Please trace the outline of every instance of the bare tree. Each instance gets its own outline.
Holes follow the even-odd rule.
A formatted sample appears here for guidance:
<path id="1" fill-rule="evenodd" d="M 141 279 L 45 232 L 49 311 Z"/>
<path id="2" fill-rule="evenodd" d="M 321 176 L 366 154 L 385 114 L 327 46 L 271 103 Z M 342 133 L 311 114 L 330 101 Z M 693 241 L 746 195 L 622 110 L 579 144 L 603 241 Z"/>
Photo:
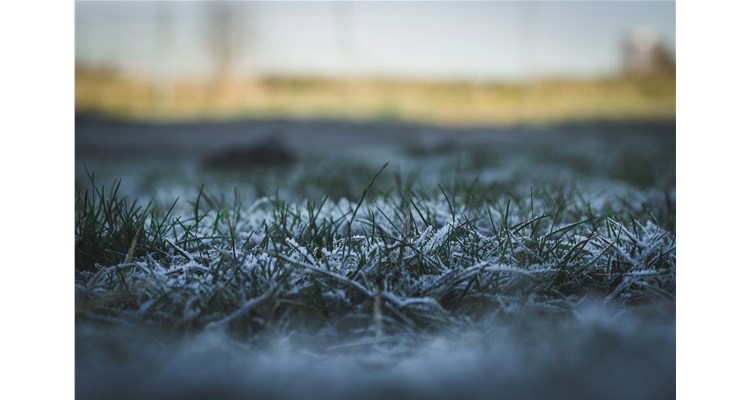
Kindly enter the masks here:
<path id="1" fill-rule="evenodd" d="M 243 47 L 245 43 L 245 28 L 243 24 L 241 5 L 236 2 L 222 1 L 214 1 L 209 3 L 208 18 L 208 44 L 211 58 L 213 62 L 213 70 L 215 83 L 221 85 L 228 83 L 234 78 L 236 66 L 243 56 Z"/>
<path id="2" fill-rule="evenodd" d="M 354 4 L 350 2 L 334 2 L 330 4 L 332 16 L 335 22 L 335 36 L 339 54 L 345 65 L 345 73 L 352 77 L 355 73 L 355 40 L 353 18 L 354 8 Z"/>

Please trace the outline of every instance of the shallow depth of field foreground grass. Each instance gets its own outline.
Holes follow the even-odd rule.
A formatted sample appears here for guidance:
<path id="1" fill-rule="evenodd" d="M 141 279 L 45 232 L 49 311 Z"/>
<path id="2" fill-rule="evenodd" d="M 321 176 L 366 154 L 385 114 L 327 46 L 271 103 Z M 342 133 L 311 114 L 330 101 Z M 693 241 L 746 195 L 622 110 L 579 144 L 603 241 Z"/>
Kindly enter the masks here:
<path id="1" fill-rule="evenodd" d="M 186 161 L 167 178 L 155 173 L 115 180 L 116 167 L 102 178 L 96 172 L 108 168 L 94 163 L 79 167 L 75 212 L 77 356 L 78 395 L 82 398 L 118 397 L 127 398 L 405 398 L 505 398 L 662 398 L 674 395 L 675 215 L 673 141 L 610 146 L 606 140 L 531 147 L 516 155 L 474 150 L 455 155 L 429 154 L 413 148 L 398 152 L 374 152 L 362 158 L 304 156 L 290 165 L 218 173 L 198 163 Z"/>

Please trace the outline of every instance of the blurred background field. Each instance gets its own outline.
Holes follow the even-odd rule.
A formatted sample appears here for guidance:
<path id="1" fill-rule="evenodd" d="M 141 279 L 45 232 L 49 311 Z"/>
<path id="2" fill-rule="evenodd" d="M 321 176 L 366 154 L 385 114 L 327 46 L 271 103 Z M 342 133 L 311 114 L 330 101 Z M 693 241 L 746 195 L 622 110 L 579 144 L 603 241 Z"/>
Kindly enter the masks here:
<path id="1" fill-rule="evenodd" d="M 81 113 L 98 114 L 118 118 L 161 120 L 243 117 L 305 117 L 363 119 L 389 119 L 447 124 L 504 124 L 635 119 L 673 119 L 675 114 L 675 81 L 673 76 L 661 76 L 633 79 L 618 77 L 591 79 L 544 80 L 531 83 L 482 83 L 427 81 L 367 80 L 337 80 L 329 78 L 304 78 L 266 77 L 253 80 L 234 80 L 218 86 L 198 80 L 178 81 L 166 88 L 145 78 L 123 76 L 114 71 L 92 69 L 81 67 L 76 70 L 76 110 Z"/>
<path id="2" fill-rule="evenodd" d="M 77 113 L 102 115 L 119 119 L 174 120 L 299 117 L 359 119 L 384 119 L 443 124 L 491 124 L 550 123 L 577 121 L 674 119 L 675 102 L 674 4 L 669 2 L 612 2 L 608 3 L 544 2 L 429 3 L 319 2 L 78 2 L 76 6 L 76 55 L 75 104 Z"/>

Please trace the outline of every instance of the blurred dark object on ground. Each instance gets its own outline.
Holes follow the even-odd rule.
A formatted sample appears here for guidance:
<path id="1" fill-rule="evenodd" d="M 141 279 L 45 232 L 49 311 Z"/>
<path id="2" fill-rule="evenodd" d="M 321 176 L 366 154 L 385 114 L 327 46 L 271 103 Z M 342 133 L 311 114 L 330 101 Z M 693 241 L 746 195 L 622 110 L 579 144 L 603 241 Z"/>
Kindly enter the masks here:
<path id="1" fill-rule="evenodd" d="M 285 166 L 291 164 L 296 158 L 294 153 L 288 145 L 283 135 L 283 131 L 275 130 L 268 136 L 254 143 L 240 146 L 234 146 L 226 148 L 209 156 L 205 159 L 205 163 L 208 167 L 220 169 L 243 169 L 255 167 L 264 167 Z"/>

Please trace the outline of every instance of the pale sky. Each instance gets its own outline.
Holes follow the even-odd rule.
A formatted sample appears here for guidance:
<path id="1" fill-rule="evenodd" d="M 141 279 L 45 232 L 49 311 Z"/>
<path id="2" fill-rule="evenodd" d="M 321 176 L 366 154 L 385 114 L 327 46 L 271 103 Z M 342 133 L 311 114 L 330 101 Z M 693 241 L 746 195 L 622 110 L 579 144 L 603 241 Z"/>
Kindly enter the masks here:
<path id="1" fill-rule="evenodd" d="M 675 2 L 562 2 L 365 2 L 343 3 L 319 2 L 233 2 L 234 12 L 243 27 L 242 61 L 236 68 L 241 73 L 328 76 L 352 75 L 434 79 L 439 78 L 479 80 L 514 80 L 532 77 L 570 77 L 602 75 L 618 72 L 622 39 L 636 27 L 647 26 L 654 30 L 665 46 L 675 52 Z M 79 62 L 165 76 L 207 75 L 213 69 L 207 38 L 210 3 L 202 2 L 86 2 L 76 1 L 76 58 Z"/>

